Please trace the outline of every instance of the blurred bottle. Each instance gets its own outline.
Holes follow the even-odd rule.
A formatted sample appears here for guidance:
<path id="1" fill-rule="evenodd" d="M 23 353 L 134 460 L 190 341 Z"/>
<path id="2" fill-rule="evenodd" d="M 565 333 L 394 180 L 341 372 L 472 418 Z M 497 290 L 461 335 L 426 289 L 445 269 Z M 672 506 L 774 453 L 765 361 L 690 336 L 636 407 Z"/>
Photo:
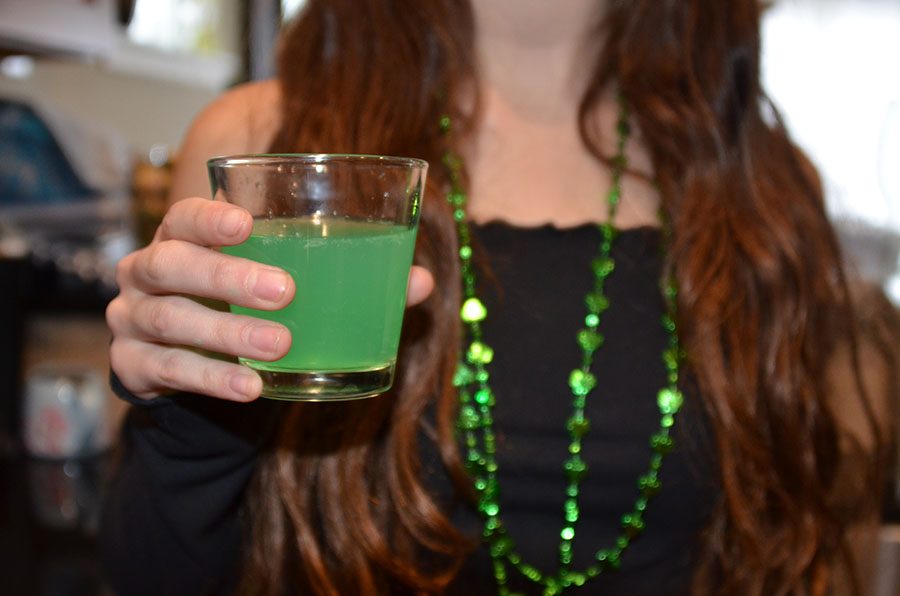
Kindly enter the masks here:
<path id="1" fill-rule="evenodd" d="M 60 364 L 46 363 L 28 372 L 22 416 L 23 441 L 26 452 L 33 457 L 61 460 L 96 456 L 106 450 L 112 445 L 112 435 L 107 414 L 107 400 L 105 378 L 93 368 L 68 363 Z"/>
<path id="2" fill-rule="evenodd" d="M 171 182 L 172 162 L 168 149 L 163 145 L 154 145 L 145 157 L 136 163 L 133 171 L 131 187 L 138 241 L 142 247 L 149 244 L 166 211 L 168 195 Z"/>

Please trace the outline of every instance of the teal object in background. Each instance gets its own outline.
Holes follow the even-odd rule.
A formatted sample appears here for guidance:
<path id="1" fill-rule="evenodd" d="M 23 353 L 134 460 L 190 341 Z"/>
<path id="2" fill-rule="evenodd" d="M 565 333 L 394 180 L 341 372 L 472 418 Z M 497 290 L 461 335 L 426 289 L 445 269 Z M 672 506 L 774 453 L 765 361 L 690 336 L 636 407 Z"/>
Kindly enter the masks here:
<path id="1" fill-rule="evenodd" d="M 97 198 L 99 193 L 84 183 L 73 168 L 57 140 L 46 124 L 32 108 L 23 103 L 0 98 L 0 207 L 59 204 Z"/>

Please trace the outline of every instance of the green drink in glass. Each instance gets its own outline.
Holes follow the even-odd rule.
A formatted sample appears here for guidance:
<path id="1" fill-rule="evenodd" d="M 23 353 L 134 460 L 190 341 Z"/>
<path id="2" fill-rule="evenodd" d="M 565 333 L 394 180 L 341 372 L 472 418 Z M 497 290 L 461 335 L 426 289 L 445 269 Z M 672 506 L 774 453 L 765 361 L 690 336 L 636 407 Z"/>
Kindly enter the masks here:
<path id="1" fill-rule="evenodd" d="M 231 312 L 279 322 L 290 329 L 294 341 L 288 355 L 274 362 L 241 359 L 242 363 L 258 371 L 264 382 L 263 396 L 281 399 L 323 401 L 369 397 L 389 389 L 392 382 L 405 305 L 406 291 L 415 242 L 419 205 L 427 164 L 419 160 L 370 156 L 320 155 L 222 157 L 209 163 L 215 197 L 246 207 L 255 215 L 252 235 L 243 244 L 221 248 L 225 253 L 282 268 L 292 275 L 298 291 L 293 303 L 278 311 L 257 310 L 232 305 Z M 236 200 L 241 193 L 247 200 Z"/>

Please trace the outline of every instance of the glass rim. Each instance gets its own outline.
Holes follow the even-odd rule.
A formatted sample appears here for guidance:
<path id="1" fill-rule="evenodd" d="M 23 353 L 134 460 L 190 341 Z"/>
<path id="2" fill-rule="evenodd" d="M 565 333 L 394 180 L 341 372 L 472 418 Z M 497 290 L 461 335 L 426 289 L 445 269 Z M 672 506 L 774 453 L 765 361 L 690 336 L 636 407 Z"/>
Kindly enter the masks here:
<path id="1" fill-rule="evenodd" d="M 428 167 L 428 162 L 422 159 L 407 157 L 370 154 L 335 153 L 248 153 L 213 157 L 207 161 L 207 167 L 236 167 L 252 165 L 319 164 L 334 162 L 340 162 L 407 167 L 421 169 Z"/>

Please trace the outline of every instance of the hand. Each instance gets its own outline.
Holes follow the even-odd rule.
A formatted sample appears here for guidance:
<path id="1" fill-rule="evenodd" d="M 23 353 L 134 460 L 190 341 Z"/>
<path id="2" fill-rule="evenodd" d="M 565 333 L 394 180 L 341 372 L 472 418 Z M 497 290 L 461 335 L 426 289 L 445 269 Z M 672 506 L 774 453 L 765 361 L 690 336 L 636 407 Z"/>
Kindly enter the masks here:
<path id="1" fill-rule="evenodd" d="M 283 357 L 290 348 L 292 338 L 288 329 L 276 323 L 209 309 L 183 295 L 203 297 L 261 310 L 277 310 L 292 302 L 296 290 L 292 278 L 281 269 L 223 254 L 212 247 L 238 244 L 247 239 L 252 229 L 252 216 L 245 210 L 225 203 L 196 198 L 178 201 L 170 208 L 150 245 L 125 257 L 118 266 L 116 279 L 121 293 L 107 306 L 106 316 L 113 338 L 110 349 L 111 367 L 126 388 L 140 398 L 150 399 L 170 391 L 189 391 L 235 401 L 249 401 L 259 397 L 263 384 L 256 373 L 247 367 L 198 354 L 186 346 L 230 355 L 269 361 Z M 413 266 L 406 300 L 408 307 L 420 303 L 431 293 L 434 283 L 431 274 L 423 268 Z"/>

